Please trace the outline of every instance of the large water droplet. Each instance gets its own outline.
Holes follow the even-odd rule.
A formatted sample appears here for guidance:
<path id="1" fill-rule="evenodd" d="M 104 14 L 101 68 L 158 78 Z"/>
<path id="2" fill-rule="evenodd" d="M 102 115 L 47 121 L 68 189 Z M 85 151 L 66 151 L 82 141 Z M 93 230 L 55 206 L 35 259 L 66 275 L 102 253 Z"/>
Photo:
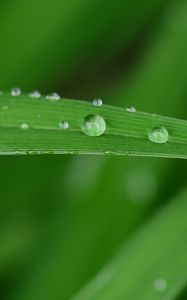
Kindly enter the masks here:
<path id="1" fill-rule="evenodd" d="M 89 136 L 99 136 L 103 135 L 106 129 L 106 123 L 103 117 L 99 115 L 96 115 L 92 114 L 85 117 L 84 122 L 81 128 L 84 134 L 88 135 Z"/>
<path id="2" fill-rule="evenodd" d="M 103 105 L 103 101 L 100 99 L 94 99 L 92 102 L 93 106 L 99 106 L 99 107 Z"/>
<path id="3" fill-rule="evenodd" d="M 59 126 L 60 128 L 65 130 L 69 128 L 69 124 L 68 121 L 61 121 L 59 124 Z"/>
<path id="4" fill-rule="evenodd" d="M 20 127 L 21 127 L 21 129 L 25 130 L 29 128 L 29 125 L 26 123 L 22 123 Z"/>
<path id="5" fill-rule="evenodd" d="M 53 93 L 48 95 L 47 94 L 46 99 L 53 101 L 57 101 L 60 100 L 60 95 L 57 93 Z"/>
<path id="6" fill-rule="evenodd" d="M 11 91 L 11 95 L 15 97 L 18 96 L 22 95 L 21 94 L 21 89 L 17 87 L 15 89 L 14 87 Z"/>
<path id="7" fill-rule="evenodd" d="M 158 127 L 156 128 L 155 128 L 149 132 L 148 137 L 151 142 L 156 143 L 162 144 L 163 143 L 167 143 L 168 141 L 169 135 L 167 129 L 163 127 Z"/>
<path id="8" fill-rule="evenodd" d="M 28 95 L 32 98 L 40 98 L 41 97 L 41 93 L 40 92 L 36 90 L 37 91 L 34 91 Z"/>

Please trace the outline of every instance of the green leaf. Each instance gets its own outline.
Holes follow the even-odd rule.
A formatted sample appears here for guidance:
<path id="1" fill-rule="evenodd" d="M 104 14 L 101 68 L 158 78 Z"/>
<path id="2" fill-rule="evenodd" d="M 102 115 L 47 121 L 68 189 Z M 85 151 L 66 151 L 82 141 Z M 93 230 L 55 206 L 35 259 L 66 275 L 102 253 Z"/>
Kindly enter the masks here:
<path id="1" fill-rule="evenodd" d="M 187 220 L 186 216 L 187 202 L 187 190 L 180 194 L 176 199 L 162 210 L 138 232 L 100 272 L 96 277 L 70 300 L 107 300 L 136 299 L 138 294 L 138 300 L 150 299 L 155 300 L 161 299 L 174 300 L 185 287 L 187 280 L 187 243 L 186 234 Z"/>
<path id="2" fill-rule="evenodd" d="M 187 158 L 187 121 L 139 112 L 130 112 L 125 109 L 106 105 L 100 107 L 96 107 L 87 102 L 75 100 L 62 99 L 58 101 L 52 101 L 45 98 L 37 99 L 33 99 L 27 96 L 12 97 L 6 93 L 0 100 L 1 109 L 0 130 L 0 154 L 35 154 L 48 153 L 61 154 L 65 153 L 90 154 L 113 154 L 120 155 L 170 157 L 183 158 Z M 103 117 L 106 123 L 106 130 L 103 136 L 97 137 L 90 137 L 85 135 L 81 130 L 86 116 L 92 114 L 98 114 Z M 168 143 L 162 144 L 153 143 L 148 140 L 148 136 L 151 130 L 158 127 L 163 127 L 167 129 L 169 133 L 169 139 Z M 65 130 L 61 129 L 59 125 L 61 121 L 68 121 L 70 127 Z"/>

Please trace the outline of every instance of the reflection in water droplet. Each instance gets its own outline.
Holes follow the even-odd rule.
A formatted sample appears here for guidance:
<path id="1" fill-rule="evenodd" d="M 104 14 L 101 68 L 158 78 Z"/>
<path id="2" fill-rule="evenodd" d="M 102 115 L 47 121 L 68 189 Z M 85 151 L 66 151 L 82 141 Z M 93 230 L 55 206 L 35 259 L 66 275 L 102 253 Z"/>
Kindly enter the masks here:
<path id="1" fill-rule="evenodd" d="M 84 134 L 85 134 L 89 136 L 99 136 L 103 135 L 106 129 L 106 123 L 103 117 L 99 115 L 94 115 L 92 114 L 85 117 L 84 122 L 81 128 Z"/>
<path id="2" fill-rule="evenodd" d="M 21 127 L 21 129 L 25 130 L 29 128 L 29 125 L 26 123 L 22 123 L 20 127 Z"/>
<path id="3" fill-rule="evenodd" d="M 53 93 L 48 95 L 47 94 L 46 99 L 53 101 L 57 101 L 60 100 L 60 95 L 56 93 Z"/>
<path id="4" fill-rule="evenodd" d="M 34 91 L 28 95 L 32 98 L 40 98 L 41 97 L 41 93 L 40 92 L 36 90 L 37 91 Z"/>
<path id="5" fill-rule="evenodd" d="M 167 287 L 167 283 L 165 279 L 161 278 L 157 279 L 156 279 L 154 283 L 154 287 L 156 291 L 161 292 L 163 292 Z"/>
<path id="6" fill-rule="evenodd" d="M 154 143 L 160 143 L 158 144 L 166 143 L 168 142 L 169 136 L 167 129 L 163 127 L 158 127 L 153 129 L 149 132 L 148 136 L 149 140 Z"/>
<path id="7" fill-rule="evenodd" d="M 64 129 L 64 130 L 69 128 L 69 123 L 66 121 L 62 121 L 59 123 L 59 127 L 62 129 Z"/>
<path id="8" fill-rule="evenodd" d="M 103 105 L 103 101 L 100 99 L 94 99 L 92 102 L 93 106 L 99 106 L 99 107 Z"/>
<path id="9" fill-rule="evenodd" d="M 22 95 L 21 94 L 21 89 L 17 87 L 15 89 L 14 87 L 11 91 L 11 95 L 15 97 L 18 96 Z"/>
<path id="10" fill-rule="evenodd" d="M 134 107 L 130 107 L 126 108 L 126 111 L 129 112 L 133 113 L 136 112 L 136 108 Z"/>

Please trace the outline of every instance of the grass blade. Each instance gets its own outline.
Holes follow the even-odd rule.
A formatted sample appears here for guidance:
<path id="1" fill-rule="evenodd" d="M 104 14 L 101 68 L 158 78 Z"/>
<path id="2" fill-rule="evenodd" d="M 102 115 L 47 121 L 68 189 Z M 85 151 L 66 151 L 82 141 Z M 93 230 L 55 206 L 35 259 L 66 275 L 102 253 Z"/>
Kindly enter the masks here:
<path id="1" fill-rule="evenodd" d="M 90 300 L 136 299 L 137 295 L 139 300 L 150 299 L 154 300 L 161 299 L 174 300 L 184 288 L 187 280 L 187 254 L 186 231 L 187 221 L 186 217 L 187 201 L 187 189 L 181 194 L 175 198 L 175 201 L 170 204 L 166 208 L 162 210 L 141 230 L 136 235 L 113 259 L 90 283 L 78 293 L 70 300 L 81 300 L 85 299 Z"/>
<path id="2" fill-rule="evenodd" d="M 62 154 L 66 153 L 89 154 L 108 154 L 140 156 L 172 157 L 181 158 L 187 158 L 187 121 L 139 112 L 129 113 L 126 109 L 105 105 L 101 107 L 95 107 L 90 103 L 82 101 L 64 99 L 56 102 L 47 100 L 45 98 L 37 99 L 32 99 L 27 96 L 13 97 L 6 94 L 1 97 L 0 104 L 2 108 L 0 123 L 0 137 L 1 141 L 0 150 L 0 154 L 36 154 L 47 153 Z M 107 125 L 105 134 L 99 137 L 89 137 L 82 133 L 81 128 L 85 117 L 91 114 L 100 114 L 105 120 Z M 149 141 L 148 136 L 149 132 L 154 128 L 164 126 L 169 131 L 169 142 L 164 144 L 156 144 Z M 59 129 L 59 123 L 64 120 L 69 121 L 70 127 L 66 130 Z M 27 130 L 20 129 L 26 125 Z"/>

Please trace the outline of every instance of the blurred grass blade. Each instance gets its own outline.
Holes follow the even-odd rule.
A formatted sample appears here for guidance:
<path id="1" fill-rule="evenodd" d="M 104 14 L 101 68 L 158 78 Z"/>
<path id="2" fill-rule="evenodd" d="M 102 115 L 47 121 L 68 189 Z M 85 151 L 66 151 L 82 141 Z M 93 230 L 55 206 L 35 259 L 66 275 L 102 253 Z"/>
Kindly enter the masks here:
<path id="1" fill-rule="evenodd" d="M 172 116 L 186 117 L 186 91 L 187 63 L 186 52 L 187 54 L 187 41 L 186 37 L 187 33 L 187 1 L 182 0 L 173 3 L 169 8 L 165 16 L 159 24 L 159 30 L 153 34 L 151 43 L 146 51 L 141 63 L 137 65 L 136 70 L 131 78 L 125 78 L 118 82 L 115 91 L 110 91 L 109 98 L 114 99 L 119 103 L 124 103 L 124 99 L 125 99 L 135 106 L 141 105 L 142 109 L 151 112 L 153 111 L 159 114 L 166 114 Z"/>
<path id="2" fill-rule="evenodd" d="M 186 216 L 187 204 L 187 190 L 182 193 L 167 207 L 163 209 L 149 222 L 139 231 L 136 235 L 100 272 L 89 284 L 74 296 L 70 300 L 107 300 L 136 299 L 138 294 L 138 300 L 150 299 L 155 300 L 161 299 L 174 300 L 184 288 L 187 282 L 187 243 L 186 234 L 187 220 Z"/>
<path id="3" fill-rule="evenodd" d="M 63 153 L 98 154 L 108 154 L 140 156 L 172 157 L 181 158 L 187 158 L 187 121 L 139 112 L 129 112 L 125 109 L 104 105 L 101 107 L 96 107 L 87 102 L 81 101 L 64 99 L 59 101 L 50 101 L 45 99 L 32 99 L 28 96 L 12 97 L 5 93 L 1 98 L 0 103 L 2 109 L 0 123 L 0 154 L 31 154 L 50 153 L 59 154 Z M 103 117 L 106 123 L 106 129 L 105 134 L 99 137 L 93 137 L 87 136 L 81 132 L 81 127 L 84 123 L 85 117 L 91 114 L 99 115 Z M 167 129 L 169 133 L 169 142 L 164 144 L 153 143 L 148 140 L 148 135 L 155 127 L 163 127 Z M 59 124 L 64 120 L 69 122 L 70 127 L 66 130 L 60 129 Z"/>
<path id="4" fill-rule="evenodd" d="M 99 0 L 92 1 L 82 0 L 71 0 L 67 1 L 55 0 L 51 3 L 44 0 L 33 0 L 31 3 L 24 0 L 7 1 L 7 2 L 0 16 L 0 34 L 1 38 L 0 59 L 1 68 L 0 81 L 4 88 L 9 88 L 12 84 L 21 85 L 30 88 L 39 84 L 40 87 L 48 81 L 53 85 L 50 79 L 54 80 L 60 72 L 61 78 L 66 78 L 74 71 L 83 66 L 85 62 L 99 59 L 101 65 L 107 57 L 110 57 L 120 49 L 129 44 L 129 40 L 140 30 L 141 30 L 154 14 L 158 12 L 172 1 L 152 0 L 151 2 L 146 0 L 133 2 L 119 0 L 115 1 Z"/>

